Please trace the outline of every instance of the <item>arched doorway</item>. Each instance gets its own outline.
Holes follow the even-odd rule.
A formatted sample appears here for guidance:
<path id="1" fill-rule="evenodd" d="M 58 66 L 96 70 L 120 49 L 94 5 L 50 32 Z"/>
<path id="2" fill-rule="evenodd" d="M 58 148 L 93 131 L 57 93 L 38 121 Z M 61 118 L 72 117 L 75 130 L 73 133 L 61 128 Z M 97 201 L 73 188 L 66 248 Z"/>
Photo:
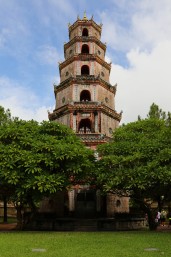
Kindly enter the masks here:
<path id="1" fill-rule="evenodd" d="M 89 54 L 89 46 L 87 44 L 83 44 L 82 46 L 81 53 L 84 54 Z"/>
<path id="2" fill-rule="evenodd" d="M 91 123 L 90 119 L 86 118 L 87 119 L 82 119 L 79 124 L 79 133 L 91 133 Z"/>
<path id="3" fill-rule="evenodd" d="M 91 101 L 91 95 L 89 91 L 87 90 L 83 90 L 80 95 L 80 101 Z"/>
<path id="4" fill-rule="evenodd" d="M 84 28 L 82 32 L 82 36 L 87 37 L 88 35 L 88 29 L 86 28 Z"/>
<path id="5" fill-rule="evenodd" d="M 96 217 L 97 214 L 96 209 L 96 190 L 90 189 L 81 189 L 77 191 L 76 198 L 76 217 L 83 218 L 91 218 Z"/>
<path id="6" fill-rule="evenodd" d="M 83 65 L 81 68 L 81 75 L 89 75 L 89 66 L 87 65 Z"/>

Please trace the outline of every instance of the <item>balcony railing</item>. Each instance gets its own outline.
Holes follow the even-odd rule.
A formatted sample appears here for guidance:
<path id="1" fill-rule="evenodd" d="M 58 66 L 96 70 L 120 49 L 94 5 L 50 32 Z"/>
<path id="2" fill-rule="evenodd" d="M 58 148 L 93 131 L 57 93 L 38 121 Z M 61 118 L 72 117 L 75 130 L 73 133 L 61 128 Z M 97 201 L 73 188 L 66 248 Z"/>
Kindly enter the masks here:
<path id="1" fill-rule="evenodd" d="M 85 105 L 85 104 L 88 105 L 97 105 L 101 104 L 101 102 L 95 101 L 86 101 L 82 100 L 84 101 L 74 101 L 74 104 Z"/>
<path id="2" fill-rule="evenodd" d="M 76 133 L 76 134 L 81 140 L 86 141 L 107 141 L 107 142 L 111 140 L 111 138 L 106 136 L 105 134 L 95 133 L 91 133 L 91 132 L 89 133 Z"/>

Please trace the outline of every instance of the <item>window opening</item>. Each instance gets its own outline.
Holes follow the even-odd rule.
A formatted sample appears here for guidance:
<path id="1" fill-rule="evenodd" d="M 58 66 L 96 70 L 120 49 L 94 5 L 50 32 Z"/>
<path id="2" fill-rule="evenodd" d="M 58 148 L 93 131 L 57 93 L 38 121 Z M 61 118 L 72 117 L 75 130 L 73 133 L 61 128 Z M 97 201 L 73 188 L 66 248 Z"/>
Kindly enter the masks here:
<path id="1" fill-rule="evenodd" d="M 119 207 L 121 206 L 121 201 L 119 200 L 116 201 L 116 206 Z"/>
<path id="2" fill-rule="evenodd" d="M 83 65 L 81 68 L 81 75 L 89 75 L 89 66 L 87 65 Z"/>
<path id="3" fill-rule="evenodd" d="M 87 90 L 83 90 L 80 95 L 80 101 L 91 101 L 91 95 L 89 91 Z"/>
<path id="4" fill-rule="evenodd" d="M 83 36 L 87 37 L 88 35 L 88 29 L 86 28 L 84 28 L 82 32 L 82 36 Z"/>
<path id="5" fill-rule="evenodd" d="M 81 53 L 85 54 L 89 54 L 89 46 L 87 44 L 83 44 L 82 47 Z"/>
<path id="6" fill-rule="evenodd" d="M 79 128 L 79 133 L 91 133 L 91 123 L 89 119 L 83 119 L 80 121 Z"/>

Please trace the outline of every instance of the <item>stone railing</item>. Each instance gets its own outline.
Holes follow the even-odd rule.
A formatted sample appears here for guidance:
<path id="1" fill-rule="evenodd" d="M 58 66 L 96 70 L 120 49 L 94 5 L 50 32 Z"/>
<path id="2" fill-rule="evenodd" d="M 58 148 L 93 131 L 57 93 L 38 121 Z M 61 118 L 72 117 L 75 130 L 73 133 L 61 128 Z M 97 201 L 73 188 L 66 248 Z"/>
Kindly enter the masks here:
<path id="1" fill-rule="evenodd" d="M 80 132 L 76 133 L 76 134 L 81 140 L 86 141 L 109 141 L 112 139 L 108 137 L 104 134 L 96 133 L 90 133 L 92 132 L 88 133 L 78 133 Z"/>

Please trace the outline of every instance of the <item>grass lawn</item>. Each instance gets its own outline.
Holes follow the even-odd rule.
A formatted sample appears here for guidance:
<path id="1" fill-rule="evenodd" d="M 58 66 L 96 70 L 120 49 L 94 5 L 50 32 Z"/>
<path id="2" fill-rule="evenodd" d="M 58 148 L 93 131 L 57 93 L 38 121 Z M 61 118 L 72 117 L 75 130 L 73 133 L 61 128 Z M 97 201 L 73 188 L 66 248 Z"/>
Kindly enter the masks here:
<path id="1" fill-rule="evenodd" d="M 167 232 L 157 232 L 142 231 L 138 232 L 4 232 L 0 233 L 0 257 L 24 257 L 28 256 L 30 257 L 34 256 L 57 257 L 154 257 L 152 256 L 158 257 L 163 255 L 167 257 L 171 256 L 171 233 Z"/>

